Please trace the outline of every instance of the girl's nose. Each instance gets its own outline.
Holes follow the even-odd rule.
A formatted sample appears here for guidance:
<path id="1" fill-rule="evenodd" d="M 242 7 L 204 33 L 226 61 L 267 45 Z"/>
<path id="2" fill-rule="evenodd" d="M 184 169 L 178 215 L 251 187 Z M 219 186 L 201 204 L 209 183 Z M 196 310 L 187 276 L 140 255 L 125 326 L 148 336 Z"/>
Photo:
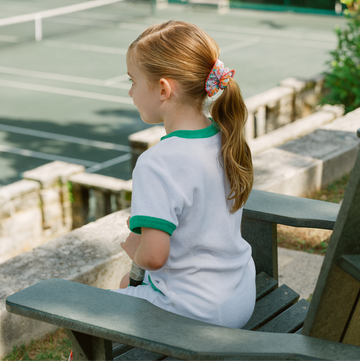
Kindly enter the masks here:
<path id="1" fill-rule="evenodd" d="M 128 93 L 131 98 L 132 96 L 133 91 L 132 93 L 132 87 L 131 87 Z"/>

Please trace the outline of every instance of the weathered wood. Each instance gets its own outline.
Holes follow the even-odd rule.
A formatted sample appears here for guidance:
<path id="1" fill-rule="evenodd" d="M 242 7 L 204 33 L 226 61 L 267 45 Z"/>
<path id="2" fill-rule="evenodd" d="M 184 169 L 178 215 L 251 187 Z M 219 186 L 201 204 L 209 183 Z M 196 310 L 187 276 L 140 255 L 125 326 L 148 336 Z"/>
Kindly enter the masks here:
<path id="1" fill-rule="evenodd" d="M 350 315 L 349 314 L 359 290 L 359 283 L 336 265 L 340 264 L 343 255 L 360 255 L 360 152 L 353 168 L 347 188 L 327 251 L 312 299 L 308 315 L 303 328 L 303 334 L 326 339 L 339 341 L 347 321 L 346 317 Z"/>
<path id="2" fill-rule="evenodd" d="M 295 227 L 302 227 L 326 229 L 333 229 L 340 208 L 339 204 L 332 203 L 296 197 L 267 192 L 253 189 L 243 211 L 244 217 L 277 224 L 282 224 Z"/>
<path id="3" fill-rule="evenodd" d="M 132 349 L 127 352 L 122 354 L 118 357 L 117 356 L 116 361 L 151 361 L 162 360 L 164 359 L 164 355 L 136 348 Z"/>
<path id="4" fill-rule="evenodd" d="M 255 306 L 254 312 L 252 316 L 248 322 L 243 328 L 245 330 L 256 330 L 269 321 L 278 315 L 283 311 L 296 302 L 299 298 L 299 294 L 298 294 L 287 286 L 286 285 L 282 285 L 274 291 L 269 294 L 258 301 Z"/>
<path id="5" fill-rule="evenodd" d="M 176 358 L 192 360 L 221 360 L 232 359 L 255 360 L 260 359 L 273 360 L 294 359 L 301 358 L 358 360 L 360 356 L 360 347 L 331 342 L 296 334 L 281 334 L 233 329 L 211 325 L 164 311 L 144 300 L 60 279 L 51 279 L 43 281 L 10 296 L 6 301 L 8 311 L 17 314 L 46 322 L 75 331 L 126 344 Z"/>
<path id="6" fill-rule="evenodd" d="M 310 331 L 308 336 L 317 337 L 323 339 L 340 342 L 358 294 L 360 290 L 360 283 L 358 282 L 352 277 L 335 265 L 333 264 L 327 276 L 328 283 L 323 287 L 322 294 L 318 309 L 314 317 Z M 310 304 L 309 313 L 312 305 Z"/>
<path id="7" fill-rule="evenodd" d="M 252 254 L 255 264 L 257 273 L 265 272 L 278 281 L 278 268 L 277 245 L 277 229 L 276 224 L 262 221 L 255 219 L 248 218 L 244 216 L 242 220 L 242 234 L 244 238 L 252 247 Z"/>
<path id="8" fill-rule="evenodd" d="M 257 330 L 263 332 L 289 333 L 293 333 L 302 327 L 306 317 L 307 311 L 308 313 L 309 302 L 304 299 L 301 299 L 296 303 L 276 317 Z"/>
<path id="9" fill-rule="evenodd" d="M 278 283 L 277 281 L 264 272 L 262 272 L 256 275 L 256 301 L 263 297 L 269 293 L 277 287 Z"/>
<path id="10" fill-rule="evenodd" d="M 340 259 L 338 265 L 338 266 L 358 281 L 360 282 L 360 255 L 343 255 Z"/>
<path id="11" fill-rule="evenodd" d="M 343 341 L 344 343 L 353 345 L 360 346 L 360 293 L 359 293 L 356 301 L 354 307 L 352 314 L 350 318 L 348 326 L 346 331 L 344 335 L 343 336 Z"/>
<path id="12" fill-rule="evenodd" d="M 93 336 L 79 332 L 73 331 L 69 329 L 65 329 L 65 331 L 70 340 L 72 345 L 73 357 L 73 361 L 86 361 L 97 360 L 102 361 L 113 360 L 112 351 L 112 342 L 104 339 Z"/>
<path id="13" fill-rule="evenodd" d="M 112 355 L 114 359 L 114 360 L 120 355 L 133 349 L 133 347 L 127 345 L 116 343 L 118 342 L 113 342 L 112 345 Z"/>

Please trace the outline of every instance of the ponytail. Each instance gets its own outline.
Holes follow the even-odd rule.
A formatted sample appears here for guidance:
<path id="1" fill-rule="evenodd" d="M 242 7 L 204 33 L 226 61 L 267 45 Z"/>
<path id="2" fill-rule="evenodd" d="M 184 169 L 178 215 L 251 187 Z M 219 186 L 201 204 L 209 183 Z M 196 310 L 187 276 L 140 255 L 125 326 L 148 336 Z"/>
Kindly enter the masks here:
<path id="1" fill-rule="evenodd" d="M 250 194 L 253 184 L 253 170 L 252 159 L 250 149 L 245 139 L 244 132 L 244 128 L 247 117 L 247 110 L 237 83 L 231 77 L 229 82 L 219 98 L 213 102 L 210 108 L 210 112 L 213 119 L 221 129 L 222 139 L 222 144 L 220 154 L 220 160 L 223 167 L 230 186 L 230 193 L 227 199 L 234 200 L 231 210 L 232 214 L 242 207 L 246 202 Z"/>

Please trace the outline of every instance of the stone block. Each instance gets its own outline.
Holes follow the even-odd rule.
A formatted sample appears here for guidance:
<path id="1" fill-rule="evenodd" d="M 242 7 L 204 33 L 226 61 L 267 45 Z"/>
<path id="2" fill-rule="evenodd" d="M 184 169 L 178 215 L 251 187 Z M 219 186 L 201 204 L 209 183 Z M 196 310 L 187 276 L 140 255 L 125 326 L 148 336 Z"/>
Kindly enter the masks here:
<path id="1" fill-rule="evenodd" d="M 295 121 L 260 137 L 253 139 L 249 141 L 249 145 L 251 149 L 253 155 L 257 154 L 263 151 L 272 147 L 278 146 L 287 142 L 305 135 L 311 132 L 325 124 L 330 122 L 334 120 L 337 113 L 331 112 L 329 106 L 326 111 L 322 110 L 313 114 L 309 116 Z"/>
<path id="2" fill-rule="evenodd" d="M 64 217 L 71 217 L 72 215 L 72 203 L 70 201 L 66 201 L 62 203 L 63 218 Z"/>
<path id="3" fill-rule="evenodd" d="M 9 185 L 4 186 L 0 188 L 0 219 L 3 218 L 9 217 L 17 212 L 28 209 L 34 208 L 38 208 L 40 204 L 39 191 L 40 186 L 37 182 L 25 180 L 21 180 L 13 183 Z"/>
<path id="4" fill-rule="evenodd" d="M 339 149 L 338 151 L 334 152 L 327 157 L 323 158 L 323 167 L 322 182 L 321 186 L 324 187 L 328 184 L 340 178 L 342 174 L 350 173 L 354 166 L 356 159 L 358 153 L 360 148 L 360 142 L 358 147 L 347 147 L 343 149 Z"/>
<path id="5" fill-rule="evenodd" d="M 11 217 L 4 219 L 0 221 L 0 262 L 2 262 L 21 253 L 22 252 L 27 251 L 41 244 L 42 242 L 43 231 L 42 224 L 42 217 L 40 208 L 36 209 L 30 209 L 26 211 L 16 213 Z"/>
<path id="6" fill-rule="evenodd" d="M 39 191 L 43 205 L 44 204 L 61 203 L 61 188 L 56 186 L 54 187 L 42 189 Z"/>
<path id="7" fill-rule="evenodd" d="M 288 87 L 293 89 L 298 93 L 306 89 L 307 85 L 307 81 L 296 78 L 286 78 L 280 82 L 280 85 L 284 87 Z"/>
<path id="8" fill-rule="evenodd" d="M 49 187 L 57 183 L 57 182 L 66 183 L 70 175 L 82 172 L 85 170 L 85 167 L 83 166 L 60 161 L 54 161 L 41 166 L 23 173 L 23 178 L 33 180 L 40 182 L 43 188 Z"/>
<path id="9" fill-rule="evenodd" d="M 264 190 L 272 192 L 296 196 L 305 196 L 315 190 L 319 190 L 321 185 L 322 165 L 322 161 L 305 156 L 295 154 L 291 152 L 275 148 L 271 148 L 253 157 L 254 171 L 254 189 Z"/>
<path id="10" fill-rule="evenodd" d="M 134 169 L 138 157 L 142 153 L 160 141 L 161 137 L 165 136 L 166 134 L 165 128 L 162 126 L 156 126 L 149 128 L 142 131 L 131 134 L 128 138 L 131 149 L 132 157 L 132 165 Z"/>
<path id="11" fill-rule="evenodd" d="M 260 106 L 266 106 L 270 108 L 275 107 L 277 102 L 281 99 L 286 96 L 293 96 L 295 92 L 292 88 L 285 87 L 279 86 L 281 87 L 276 87 L 264 92 L 254 96 L 250 97 L 245 100 L 245 103 L 250 113 L 255 113 Z"/>
<path id="12" fill-rule="evenodd" d="M 360 140 L 356 134 L 360 121 L 360 108 L 319 128 L 312 132 L 300 138 L 289 141 L 276 148 L 271 148 L 253 156 L 254 170 L 254 188 L 296 196 L 305 196 L 312 192 L 341 177 L 344 173 L 349 172 L 352 168 L 360 148 Z M 331 112 L 323 111 L 322 115 L 323 119 L 334 116 Z M 263 141 L 259 137 L 259 142 Z"/>
<path id="13" fill-rule="evenodd" d="M 81 185 L 90 188 L 103 190 L 104 192 L 119 193 L 124 189 L 128 188 L 128 182 L 121 179 L 92 173 L 87 173 L 83 172 L 85 173 L 80 173 L 69 177 L 69 181 L 75 184 Z"/>
<path id="14" fill-rule="evenodd" d="M 38 339 L 54 329 L 53 327 L 41 322 L 32 320 L 8 313 L 5 308 L 5 299 L 10 295 L 22 289 L 30 286 L 42 280 L 50 278 L 61 278 L 107 289 L 117 289 L 123 275 L 130 269 L 131 261 L 124 251 L 120 248 L 120 242 L 126 239 L 129 232 L 126 223 L 130 210 L 124 210 L 110 215 L 42 245 L 29 252 L 23 253 L 5 262 L 0 265 L 0 321 L 0 358 L 4 357 L 14 346 L 29 342 L 34 339 Z"/>
<path id="15" fill-rule="evenodd" d="M 60 203 L 54 203 L 50 204 L 44 204 L 43 207 L 43 218 L 44 228 L 49 228 L 51 224 L 55 221 L 57 223 L 59 219 L 61 222 L 63 215 L 62 208 Z"/>
<path id="16" fill-rule="evenodd" d="M 128 137 L 129 141 L 132 151 L 136 152 L 137 148 L 142 154 L 143 149 L 147 149 L 156 144 L 160 141 L 161 137 L 165 136 L 166 134 L 165 128 L 162 126 L 155 126 L 132 134 Z"/>

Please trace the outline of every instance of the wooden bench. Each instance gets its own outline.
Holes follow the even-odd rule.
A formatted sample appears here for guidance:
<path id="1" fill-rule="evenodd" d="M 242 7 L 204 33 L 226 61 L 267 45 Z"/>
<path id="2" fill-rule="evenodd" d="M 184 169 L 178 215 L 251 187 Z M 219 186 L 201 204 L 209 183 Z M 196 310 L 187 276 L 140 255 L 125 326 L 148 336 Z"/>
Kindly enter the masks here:
<path id="1" fill-rule="evenodd" d="M 253 190 L 244 210 L 243 229 L 244 238 L 252 244 L 257 271 L 257 302 L 253 316 L 243 329 L 232 329 L 208 324 L 176 315 L 162 310 L 143 300 L 105 290 L 60 279 L 46 280 L 10 296 L 6 301 L 8 311 L 65 328 L 72 342 L 75 360 L 162 360 L 187 359 L 191 360 L 254 359 L 276 360 L 285 359 L 315 359 L 360 360 L 360 159 L 359 155 L 349 181 L 341 209 L 339 205 Z M 277 288 L 277 260 L 276 227 L 278 223 L 292 226 L 334 229 L 310 306 L 306 300 L 297 301 L 300 296 L 284 284 Z"/>

